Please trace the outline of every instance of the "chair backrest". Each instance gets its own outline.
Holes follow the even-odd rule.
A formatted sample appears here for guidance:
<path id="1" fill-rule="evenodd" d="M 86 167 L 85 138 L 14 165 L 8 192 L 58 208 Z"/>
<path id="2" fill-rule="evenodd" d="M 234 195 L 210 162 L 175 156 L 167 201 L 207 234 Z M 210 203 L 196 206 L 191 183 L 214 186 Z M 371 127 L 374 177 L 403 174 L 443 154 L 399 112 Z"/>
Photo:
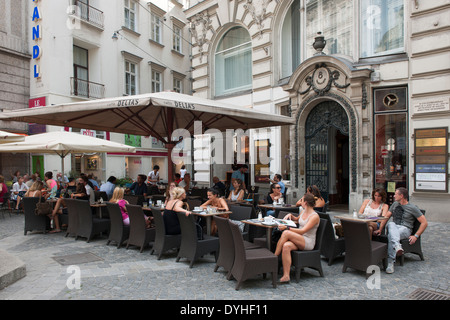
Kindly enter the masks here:
<path id="1" fill-rule="evenodd" d="M 92 228 L 93 222 L 93 216 L 89 200 L 86 200 L 74 199 L 78 217 L 78 225 L 79 227 L 84 226 L 85 230 L 89 230 Z"/>
<path id="2" fill-rule="evenodd" d="M 128 213 L 130 221 L 130 234 L 136 232 L 145 232 L 146 224 L 145 219 L 145 215 L 141 206 L 137 205 L 126 204 L 127 213 Z"/>
<path id="3" fill-rule="evenodd" d="M 182 243 L 187 243 L 191 244 L 196 245 L 197 241 L 197 234 L 195 222 L 196 217 L 194 215 L 190 215 L 186 216 L 187 215 L 183 212 L 177 212 L 178 219 L 179 219 L 182 237 Z"/>
<path id="4" fill-rule="evenodd" d="M 325 229 L 328 221 L 324 219 L 320 219 L 320 222 L 318 227 L 316 231 L 316 239 L 315 243 L 314 250 L 320 250 L 321 246 L 323 242 L 323 238 Z"/>
<path id="5" fill-rule="evenodd" d="M 213 218 L 217 226 L 218 230 L 220 250 L 219 253 L 223 258 L 223 262 L 225 262 L 230 269 L 232 267 L 234 260 L 234 243 L 228 219 L 217 216 L 214 216 Z"/>
<path id="6" fill-rule="evenodd" d="M 123 226 L 123 219 L 120 207 L 117 203 L 106 202 L 106 204 L 109 214 L 111 222 L 111 232 L 115 231 L 116 229 L 124 227 Z"/>
<path id="7" fill-rule="evenodd" d="M 164 221 L 163 216 L 160 209 L 152 206 L 151 209 L 152 215 L 154 219 L 153 220 L 156 230 L 156 236 L 155 234 L 156 239 L 162 239 L 165 235 L 165 225 Z"/>
<path id="8" fill-rule="evenodd" d="M 421 223 L 416 219 L 415 220 L 413 226 L 412 234 L 415 234 L 418 230 L 420 226 Z M 424 216 L 426 212 L 426 210 L 422 209 L 421 209 L 419 210 L 421 211 Z"/>
<path id="9" fill-rule="evenodd" d="M 345 241 L 346 255 L 354 255 L 362 259 L 369 259 L 371 252 L 372 247 L 371 244 L 371 237 L 367 222 L 362 221 L 358 221 L 348 220 L 342 219 L 341 222 L 345 236 Z"/>
<path id="10" fill-rule="evenodd" d="M 101 197 L 105 202 L 108 201 L 108 197 L 106 192 L 102 191 L 94 191 L 95 199 L 95 201 L 98 201 Z"/>
<path id="11" fill-rule="evenodd" d="M 298 212 L 291 212 L 282 210 L 278 212 L 278 216 L 277 217 L 278 219 L 282 219 L 288 214 L 294 215 L 296 217 L 299 215 L 298 210 L 299 209 L 295 210 Z"/>
<path id="12" fill-rule="evenodd" d="M 77 199 L 68 198 L 64 200 L 64 201 L 67 207 L 68 215 L 68 226 L 67 233 L 76 233 L 78 225 L 78 220 L 77 205 L 76 203 Z"/>
<path id="13" fill-rule="evenodd" d="M 230 219 L 235 220 L 243 220 L 250 219 L 251 217 L 252 211 L 252 207 L 248 206 L 235 205 L 231 205 L 230 207 L 230 211 L 233 213 L 230 215 Z"/>
<path id="14" fill-rule="evenodd" d="M 35 215 L 36 204 L 40 201 L 39 197 L 25 197 L 21 200 L 23 201 L 24 211 L 25 217 Z"/>
<path id="15" fill-rule="evenodd" d="M 194 208 L 199 206 L 203 203 L 202 200 L 198 199 L 187 199 L 186 202 L 188 204 L 189 208 L 189 210 L 193 210 Z"/>
<path id="16" fill-rule="evenodd" d="M 245 262 L 246 255 L 245 250 L 244 242 L 243 240 L 243 236 L 240 230 L 238 225 L 230 221 L 227 221 L 229 225 L 233 240 L 235 252 L 235 262 L 241 263 Z"/>
<path id="17" fill-rule="evenodd" d="M 133 205 L 137 205 L 138 203 L 139 196 L 135 195 L 124 195 L 124 197 L 123 197 L 129 204 Z"/>

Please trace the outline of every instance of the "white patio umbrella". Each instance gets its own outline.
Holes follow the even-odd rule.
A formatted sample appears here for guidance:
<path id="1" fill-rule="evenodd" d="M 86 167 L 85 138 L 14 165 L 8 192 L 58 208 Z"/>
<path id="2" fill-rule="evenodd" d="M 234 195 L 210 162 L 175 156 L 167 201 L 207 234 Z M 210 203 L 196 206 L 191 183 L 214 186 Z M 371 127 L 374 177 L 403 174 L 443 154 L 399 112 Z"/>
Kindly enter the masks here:
<path id="1" fill-rule="evenodd" d="M 25 138 L 25 136 L 8 132 L 0 130 L 0 142 L 1 144 L 15 142 L 23 141 Z"/>
<path id="2" fill-rule="evenodd" d="M 194 125 L 195 121 L 201 121 L 204 128 L 213 128 L 222 131 L 229 129 L 241 129 L 260 128 L 296 124 L 292 117 L 254 110 L 251 106 L 245 107 L 234 106 L 217 100 L 213 100 L 172 92 L 160 92 L 131 96 L 110 98 L 40 107 L 0 112 L 0 121 L 16 121 L 97 130 L 155 137 L 167 145 L 168 153 L 168 163 L 171 164 L 171 152 L 176 143 L 172 139 L 173 129 L 182 128 L 194 134 Z M 172 166 L 169 164 L 168 176 L 172 178 Z"/>
<path id="3" fill-rule="evenodd" d="M 136 148 L 122 144 L 102 139 L 92 137 L 73 132 L 61 131 L 55 131 L 25 137 L 24 141 L 4 144 L 0 144 L 0 152 L 23 153 L 45 153 L 56 154 L 61 157 L 61 171 L 64 175 L 64 158 L 70 153 L 81 153 L 104 152 L 123 152 L 134 153 L 136 152 Z"/>

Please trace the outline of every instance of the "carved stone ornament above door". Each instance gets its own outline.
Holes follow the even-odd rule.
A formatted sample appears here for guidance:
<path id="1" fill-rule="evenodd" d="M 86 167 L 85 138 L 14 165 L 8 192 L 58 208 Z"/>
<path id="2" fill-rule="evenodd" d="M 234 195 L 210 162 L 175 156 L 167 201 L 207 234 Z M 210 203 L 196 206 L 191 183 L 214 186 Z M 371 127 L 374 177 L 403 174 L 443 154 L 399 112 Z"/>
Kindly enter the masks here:
<path id="1" fill-rule="evenodd" d="M 331 89 L 332 85 L 340 89 L 344 89 L 350 85 L 350 83 L 344 84 L 343 85 L 338 83 L 340 76 L 340 72 L 337 70 L 332 70 L 327 67 L 325 63 L 317 63 L 315 67 L 311 74 L 306 77 L 305 82 L 308 87 L 304 90 L 299 92 L 300 95 L 303 95 L 307 93 L 312 89 L 319 95 L 323 95 Z"/>
<path id="2" fill-rule="evenodd" d="M 207 12 L 202 12 L 195 15 L 191 20 L 190 29 L 192 36 L 195 40 L 196 44 L 197 44 L 200 55 L 200 61 L 202 61 L 202 58 L 205 52 L 203 46 L 210 42 L 207 38 L 207 33 L 209 29 L 212 29 L 211 23 L 212 23 L 209 17 Z"/>

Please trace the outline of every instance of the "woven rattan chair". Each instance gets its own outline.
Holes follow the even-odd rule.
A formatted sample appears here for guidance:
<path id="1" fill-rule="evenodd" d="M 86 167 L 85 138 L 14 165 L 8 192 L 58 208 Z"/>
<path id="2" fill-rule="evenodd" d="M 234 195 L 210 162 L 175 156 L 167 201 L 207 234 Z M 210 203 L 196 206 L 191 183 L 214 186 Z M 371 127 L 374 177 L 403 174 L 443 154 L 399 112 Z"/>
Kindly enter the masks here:
<path id="1" fill-rule="evenodd" d="M 24 227 L 24 235 L 27 235 L 27 231 L 40 231 L 46 233 L 50 228 L 50 220 L 48 216 L 40 216 L 35 214 L 36 204 L 41 200 L 37 197 L 24 197 L 22 200 L 23 203 L 25 220 Z"/>
<path id="2" fill-rule="evenodd" d="M 422 237 L 419 237 L 414 244 L 411 245 L 409 242 L 409 239 L 402 239 L 400 242 L 404 251 L 404 254 L 399 257 L 400 261 L 400 265 L 403 266 L 406 252 L 407 253 L 415 254 L 420 257 L 421 261 L 424 261 L 424 256 L 422 251 L 421 240 Z M 420 227 L 420 223 L 416 218 L 413 226 L 413 230 L 411 234 L 414 235 Z M 426 210 L 421 210 L 422 214 L 426 215 L 425 214 Z"/>
<path id="3" fill-rule="evenodd" d="M 152 248 L 151 255 L 155 253 L 157 254 L 157 259 L 160 260 L 163 254 L 169 250 L 174 249 L 179 249 L 181 242 L 181 234 L 177 235 L 170 235 L 166 234 L 165 224 L 161 210 L 158 208 L 152 207 L 151 209 L 154 220 L 155 227 L 156 229 L 155 240 Z"/>
<path id="4" fill-rule="evenodd" d="M 198 240 L 197 235 L 197 229 L 195 223 L 196 216 L 192 215 L 186 216 L 186 213 L 177 213 L 180 224 L 182 237 L 180 249 L 177 256 L 176 261 L 177 263 L 182 258 L 186 258 L 190 263 L 189 267 L 192 268 L 195 261 L 206 254 L 215 252 L 215 260 L 217 261 L 219 249 L 219 238 L 206 235 L 205 234 L 203 240 Z"/>
<path id="5" fill-rule="evenodd" d="M 78 225 L 78 211 L 77 206 L 76 199 L 75 199 L 68 198 L 64 200 L 64 202 L 67 208 L 68 216 L 68 226 L 66 232 L 65 237 L 71 235 L 75 236 L 77 231 Z"/>
<path id="6" fill-rule="evenodd" d="M 246 220 L 251 218 L 252 211 L 252 207 L 248 206 L 235 205 L 231 205 L 229 210 L 233 213 L 230 215 L 230 219 L 233 220 L 237 221 Z M 249 224 L 244 224 L 244 228 L 242 233 L 245 240 L 249 240 Z"/>
<path id="7" fill-rule="evenodd" d="M 128 239 L 130 231 L 130 225 L 123 225 L 123 220 L 122 213 L 120 207 L 117 203 L 113 203 L 107 202 L 106 205 L 109 213 L 110 221 L 110 230 L 108 238 L 107 245 L 109 245 L 112 241 L 116 243 L 118 250 L 124 242 Z"/>
<path id="8" fill-rule="evenodd" d="M 86 238 L 88 243 L 96 235 L 109 232 L 110 224 L 110 219 L 100 219 L 93 216 L 89 200 L 85 200 L 73 199 L 76 204 L 76 208 L 78 217 L 78 224 L 76 232 L 75 241 L 80 237 Z"/>
<path id="9" fill-rule="evenodd" d="M 140 249 L 141 254 L 144 248 L 148 246 L 152 242 L 155 240 L 156 230 L 155 228 L 146 228 L 145 214 L 141 206 L 127 204 L 126 206 L 130 221 L 130 231 L 129 236 L 126 247 L 128 249 L 130 245 L 138 246 Z"/>
<path id="10" fill-rule="evenodd" d="M 323 243 L 321 247 L 321 253 L 328 261 L 328 265 L 331 266 L 335 258 L 342 256 L 345 251 L 345 241 L 343 237 L 336 239 L 334 229 L 330 215 L 326 213 L 322 213 L 318 212 L 321 219 L 326 219 L 327 223 L 324 232 Z"/>
<path id="11" fill-rule="evenodd" d="M 235 251 L 235 257 L 232 269 L 231 274 L 237 281 L 235 289 L 238 290 L 244 281 L 257 275 L 263 274 L 265 278 L 266 273 L 272 273 L 272 284 L 275 289 L 277 284 L 278 257 L 265 248 L 246 250 L 245 247 L 242 235 L 238 226 L 230 221 L 228 222 L 232 233 Z"/>
<path id="12" fill-rule="evenodd" d="M 346 272 L 348 267 L 365 272 L 368 278 L 367 268 L 372 265 L 377 265 L 381 260 L 383 263 L 383 267 L 386 268 L 387 262 L 387 244 L 380 242 L 371 240 L 371 235 L 367 223 L 363 221 L 354 221 L 341 219 L 341 221 L 345 236 L 345 244 L 346 250 L 344 263 L 342 272 Z"/>
<path id="13" fill-rule="evenodd" d="M 323 237 L 327 222 L 328 221 L 324 219 L 320 219 L 320 223 L 317 229 L 316 234 L 316 241 L 313 250 L 297 250 L 291 252 L 292 264 L 295 268 L 295 273 L 296 281 L 298 282 L 300 278 L 301 270 L 307 267 L 314 269 L 318 271 L 321 277 L 323 277 L 323 272 L 321 262 L 321 248 L 323 245 Z"/>

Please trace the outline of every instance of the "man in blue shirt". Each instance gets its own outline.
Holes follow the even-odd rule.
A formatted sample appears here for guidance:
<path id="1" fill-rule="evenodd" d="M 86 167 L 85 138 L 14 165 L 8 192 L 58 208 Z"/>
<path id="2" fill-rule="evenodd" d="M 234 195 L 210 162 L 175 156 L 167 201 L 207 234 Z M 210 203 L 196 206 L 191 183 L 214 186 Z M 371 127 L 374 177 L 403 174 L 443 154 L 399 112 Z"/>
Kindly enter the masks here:
<path id="1" fill-rule="evenodd" d="M 145 198 L 147 195 L 147 185 L 145 182 L 147 178 L 145 175 L 141 174 L 137 176 L 137 181 L 132 184 L 129 190 L 135 195 L 143 195 Z"/>
<path id="2" fill-rule="evenodd" d="M 109 200 L 112 197 L 114 190 L 116 186 L 116 177 L 112 176 L 110 176 L 107 181 L 107 182 L 101 185 L 100 190 L 101 191 L 105 192 L 107 195 Z"/>
<path id="3" fill-rule="evenodd" d="M 234 190 L 233 182 L 235 179 L 239 179 L 243 181 L 243 185 L 244 189 L 246 189 L 245 180 L 245 174 L 248 170 L 248 167 L 245 163 L 243 166 L 233 172 L 231 176 L 231 180 L 230 191 Z"/>

